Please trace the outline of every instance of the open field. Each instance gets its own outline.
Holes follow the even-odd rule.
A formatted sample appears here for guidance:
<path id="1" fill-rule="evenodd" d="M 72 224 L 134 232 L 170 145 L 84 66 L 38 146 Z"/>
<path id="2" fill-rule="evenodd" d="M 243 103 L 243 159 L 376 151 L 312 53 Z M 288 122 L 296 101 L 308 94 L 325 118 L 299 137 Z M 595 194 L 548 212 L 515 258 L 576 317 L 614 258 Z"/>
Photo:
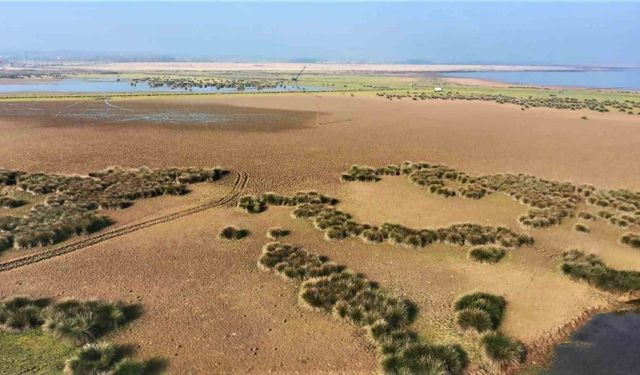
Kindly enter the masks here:
<path id="1" fill-rule="evenodd" d="M 478 101 L 390 100 L 372 95 L 335 92 L 306 94 L 86 98 L 49 101 L 0 101 L 0 163 L 2 168 L 84 175 L 111 166 L 164 168 L 217 166 L 247 173 L 247 183 L 225 204 L 155 223 L 50 259 L 0 272 L 0 296 L 96 298 L 142 304 L 145 313 L 109 339 L 116 344 L 140 344 L 135 356 L 167 358 L 169 373 L 319 373 L 375 374 L 379 357 L 369 335 L 348 322 L 309 309 L 298 302 L 298 284 L 259 270 L 257 265 L 268 230 L 278 226 L 291 232 L 282 241 L 303 247 L 365 276 L 393 295 L 409 299 L 419 310 L 411 328 L 430 343 L 462 345 L 470 360 L 469 371 L 497 370 L 484 355 L 479 335 L 458 328 L 453 303 L 460 295 L 481 291 L 505 297 L 507 304 L 499 330 L 509 337 L 523 342 L 535 356 L 545 351 L 560 329 L 588 312 L 617 305 L 615 296 L 564 275 L 560 268 L 563 251 L 574 248 L 598 255 L 610 268 L 640 272 L 639 251 L 618 241 L 625 232 L 638 232 L 638 224 L 621 229 L 597 215 L 601 208 L 581 202 L 575 209 L 596 215 L 595 221 L 570 216 L 559 225 L 538 229 L 522 225 L 518 218 L 530 208 L 498 191 L 476 200 L 455 196 L 446 199 L 400 176 L 383 176 L 379 182 L 342 182 L 339 176 L 353 164 L 379 166 L 411 160 L 441 163 L 476 176 L 500 173 L 524 173 L 551 180 L 593 185 L 599 189 L 640 189 L 637 166 L 640 161 L 640 117 L 616 112 L 605 113 L 536 108 L 523 111 L 517 106 Z M 355 222 L 379 225 L 388 221 L 414 228 L 439 228 L 463 222 L 502 227 L 534 237 L 534 244 L 511 248 L 496 265 L 468 260 L 468 244 L 461 246 L 442 241 L 417 249 L 387 243 L 369 244 L 358 238 L 328 241 L 310 221 L 291 217 L 294 207 L 269 207 L 260 214 L 249 214 L 234 206 L 241 189 L 245 194 L 260 194 L 270 191 L 288 195 L 300 190 L 315 190 L 339 199 L 336 208 L 350 214 Z M 104 211 L 115 221 L 109 231 L 181 212 L 231 195 L 234 180 L 232 174 L 214 184 L 196 183 L 189 194 L 141 199 L 128 209 Z M 48 247 L 10 250 L 0 254 L 0 263 L 47 251 Z M 229 225 L 248 230 L 248 236 L 235 240 L 221 239 L 220 232 Z M 25 196 L 26 206 L 0 210 L 1 216 L 24 214 L 40 198 Z M 588 234 L 574 230 L 575 223 L 587 224 Z M 82 235 L 63 242 L 61 246 L 83 240 Z"/>

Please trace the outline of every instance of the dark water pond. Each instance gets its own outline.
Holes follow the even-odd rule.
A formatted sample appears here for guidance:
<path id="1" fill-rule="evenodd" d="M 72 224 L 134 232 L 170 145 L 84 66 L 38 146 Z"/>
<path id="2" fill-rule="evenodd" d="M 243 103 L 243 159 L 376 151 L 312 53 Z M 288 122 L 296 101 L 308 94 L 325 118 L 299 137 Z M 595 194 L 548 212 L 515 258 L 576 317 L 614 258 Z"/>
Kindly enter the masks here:
<path id="1" fill-rule="evenodd" d="M 546 375 L 640 375 L 640 312 L 627 312 L 625 313 L 609 313 L 597 315 L 583 327 L 572 335 L 570 342 L 557 346 L 554 352 L 554 357 L 549 369 L 540 373 Z"/>
<path id="2" fill-rule="evenodd" d="M 214 87 L 201 88 L 195 87 L 190 91 L 180 90 L 173 90 L 167 87 L 150 87 L 148 84 L 142 83 L 132 86 L 128 80 L 117 81 L 116 79 L 62 79 L 52 81 L 40 82 L 28 81 L 22 82 L 18 81 L 6 83 L 0 83 L 0 93 L 12 93 L 16 94 L 21 93 L 124 93 L 147 92 L 165 93 L 172 92 L 215 93 L 226 93 L 239 92 L 234 88 L 224 88 L 218 89 Z M 291 85 L 259 90 L 252 88 L 246 88 L 243 92 L 289 92 L 312 91 L 326 91 L 330 89 L 323 87 Z"/>
<path id="3" fill-rule="evenodd" d="M 588 88 L 606 88 L 632 90 L 640 90 L 640 69 L 617 69 L 613 70 L 567 71 L 535 71 L 513 72 L 454 72 L 441 74 L 444 76 L 482 79 L 515 84 L 549 86 L 581 87 Z"/>

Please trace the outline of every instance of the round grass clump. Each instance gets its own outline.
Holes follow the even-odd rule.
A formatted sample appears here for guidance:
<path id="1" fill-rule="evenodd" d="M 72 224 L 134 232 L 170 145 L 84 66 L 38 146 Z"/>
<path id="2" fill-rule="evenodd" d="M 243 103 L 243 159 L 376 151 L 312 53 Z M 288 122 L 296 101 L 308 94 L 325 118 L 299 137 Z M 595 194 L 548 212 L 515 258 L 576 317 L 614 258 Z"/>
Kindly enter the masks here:
<path id="1" fill-rule="evenodd" d="M 120 355 L 116 347 L 112 344 L 104 342 L 87 344 L 78 350 L 79 351 L 66 361 L 64 371 L 65 375 L 78 375 L 101 374 L 108 373 L 118 361 Z"/>
<path id="2" fill-rule="evenodd" d="M 506 301 L 503 297 L 481 292 L 477 292 L 461 296 L 463 297 L 458 298 L 454 304 L 454 308 L 456 311 L 460 311 L 468 309 L 478 309 L 487 313 L 491 319 L 492 329 L 497 329 L 504 318 L 504 314 L 506 306 Z"/>
<path id="3" fill-rule="evenodd" d="M 499 366 L 505 366 L 514 365 L 522 363 L 526 360 L 527 350 L 523 343 L 519 341 L 510 338 L 498 332 L 489 332 L 482 336 L 481 341 L 483 352 L 489 361 Z"/>
<path id="4" fill-rule="evenodd" d="M 573 228 L 574 228 L 575 231 L 584 233 L 588 233 L 590 232 L 590 228 L 585 224 L 581 223 L 576 223 Z"/>
<path id="5" fill-rule="evenodd" d="M 456 317 L 456 323 L 464 330 L 471 330 L 473 329 L 480 333 L 494 329 L 494 325 L 490 314 L 484 310 L 477 308 L 468 308 L 458 311 Z"/>
<path id="6" fill-rule="evenodd" d="M 502 247 L 494 246 L 477 246 L 470 249 L 468 254 L 469 258 L 473 260 L 478 262 L 489 263 L 496 263 L 500 261 L 506 254 L 506 249 Z"/>
<path id="7" fill-rule="evenodd" d="M 287 236 L 291 233 L 290 230 L 279 228 L 281 227 L 276 227 L 274 228 L 270 228 L 267 232 L 267 236 L 269 239 L 276 240 L 283 237 Z"/>
<path id="8" fill-rule="evenodd" d="M 249 231 L 245 229 L 241 229 L 234 226 L 227 226 L 221 230 L 219 235 L 221 239 L 232 240 L 238 240 L 243 238 L 249 235 Z"/>

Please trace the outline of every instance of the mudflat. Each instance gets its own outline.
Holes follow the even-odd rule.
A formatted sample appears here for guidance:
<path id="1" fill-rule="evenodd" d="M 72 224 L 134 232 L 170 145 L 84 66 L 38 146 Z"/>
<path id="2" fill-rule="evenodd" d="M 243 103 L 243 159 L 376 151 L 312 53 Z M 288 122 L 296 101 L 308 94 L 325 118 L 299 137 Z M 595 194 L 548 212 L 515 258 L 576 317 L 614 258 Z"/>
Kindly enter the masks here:
<path id="1" fill-rule="evenodd" d="M 475 367 L 481 360 L 477 340 L 457 329 L 451 304 L 461 294 L 479 290 L 504 295 L 510 306 L 502 330 L 531 346 L 586 311 L 609 305 L 610 297 L 584 284 L 570 280 L 558 270 L 558 256 L 571 245 L 599 254 L 610 266 L 640 271 L 635 250 L 615 242 L 623 230 L 596 222 L 588 235 L 571 230 L 576 218 L 550 229 L 523 229 L 516 220 L 526 207 L 499 193 L 478 201 L 433 196 L 401 177 L 387 177 L 378 183 L 341 182 L 338 176 L 352 164 L 384 165 L 408 160 L 441 163 L 472 174 L 525 173 L 549 179 L 593 184 L 599 187 L 640 189 L 640 135 L 638 118 L 623 114 L 537 109 L 522 111 L 519 107 L 485 102 L 439 101 L 390 101 L 378 96 L 332 94 L 243 95 L 31 102 L 0 102 L 0 159 L 4 168 L 81 175 L 113 165 L 133 167 L 220 166 L 248 172 L 247 194 L 274 191 L 285 194 L 312 189 L 335 196 L 341 201 L 338 207 L 363 222 L 375 224 L 390 221 L 414 227 L 433 228 L 463 221 L 504 226 L 531 234 L 536 241 L 535 245 L 512 250 L 497 266 L 469 262 L 464 248 L 439 243 L 419 250 L 365 243 L 357 239 L 329 242 L 309 222 L 290 217 L 291 208 L 270 208 L 260 215 L 249 215 L 232 206 L 213 209 L 134 232 L 63 256 L 0 273 L 0 297 L 17 295 L 88 298 L 92 297 L 141 303 L 145 314 L 113 338 L 117 342 L 139 344 L 139 355 L 167 357 L 170 373 L 249 373 L 280 372 L 375 373 L 377 353 L 362 331 L 341 321 L 298 306 L 295 286 L 256 267 L 267 229 L 278 225 L 293 231 L 288 240 L 364 274 L 397 294 L 410 298 L 420 308 L 416 327 L 423 336 L 444 343 L 460 342 L 468 351 Z M 168 212 L 208 197 L 224 195 L 232 182 L 226 178 L 217 186 L 196 185 L 187 197 L 160 197 L 136 202 L 133 207 L 113 214 L 117 225 Z M 227 225 L 236 225 L 252 232 L 245 240 L 232 242 L 218 239 L 218 230 Z"/>

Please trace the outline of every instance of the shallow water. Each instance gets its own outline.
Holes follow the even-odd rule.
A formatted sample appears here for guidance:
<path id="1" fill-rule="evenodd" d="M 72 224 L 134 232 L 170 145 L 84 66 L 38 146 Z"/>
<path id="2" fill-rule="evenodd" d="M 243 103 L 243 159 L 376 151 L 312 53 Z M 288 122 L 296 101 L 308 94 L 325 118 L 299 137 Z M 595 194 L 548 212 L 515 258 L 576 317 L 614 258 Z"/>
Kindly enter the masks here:
<path id="1" fill-rule="evenodd" d="M 141 92 L 170 93 L 180 92 L 191 93 L 223 93 L 240 92 L 234 88 L 224 88 L 218 89 L 214 87 L 201 88 L 195 87 L 190 90 L 173 90 L 167 87 L 160 87 L 152 88 L 147 84 L 142 82 L 132 86 L 128 80 L 117 81 L 116 79 L 64 79 L 52 81 L 40 82 L 29 81 L 21 82 L 18 78 L 15 82 L 5 83 L 0 83 L 0 93 L 118 93 Z M 243 92 L 286 92 L 309 91 L 326 91 L 330 89 L 324 87 L 308 86 L 289 85 L 287 86 L 258 90 L 254 88 L 246 88 Z"/>
<path id="2" fill-rule="evenodd" d="M 557 346 L 554 352 L 554 357 L 549 369 L 540 373 L 544 375 L 627 375 L 640 374 L 640 312 L 627 312 L 625 313 L 614 313 L 598 314 L 583 327 L 572 335 L 570 342 Z"/>
<path id="3" fill-rule="evenodd" d="M 640 69 L 615 69 L 617 70 L 589 71 L 535 71 L 513 72 L 459 72 L 443 73 L 442 76 L 449 77 L 475 78 L 501 82 L 527 85 L 556 86 L 594 88 L 606 88 L 632 90 L 640 90 Z"/>

